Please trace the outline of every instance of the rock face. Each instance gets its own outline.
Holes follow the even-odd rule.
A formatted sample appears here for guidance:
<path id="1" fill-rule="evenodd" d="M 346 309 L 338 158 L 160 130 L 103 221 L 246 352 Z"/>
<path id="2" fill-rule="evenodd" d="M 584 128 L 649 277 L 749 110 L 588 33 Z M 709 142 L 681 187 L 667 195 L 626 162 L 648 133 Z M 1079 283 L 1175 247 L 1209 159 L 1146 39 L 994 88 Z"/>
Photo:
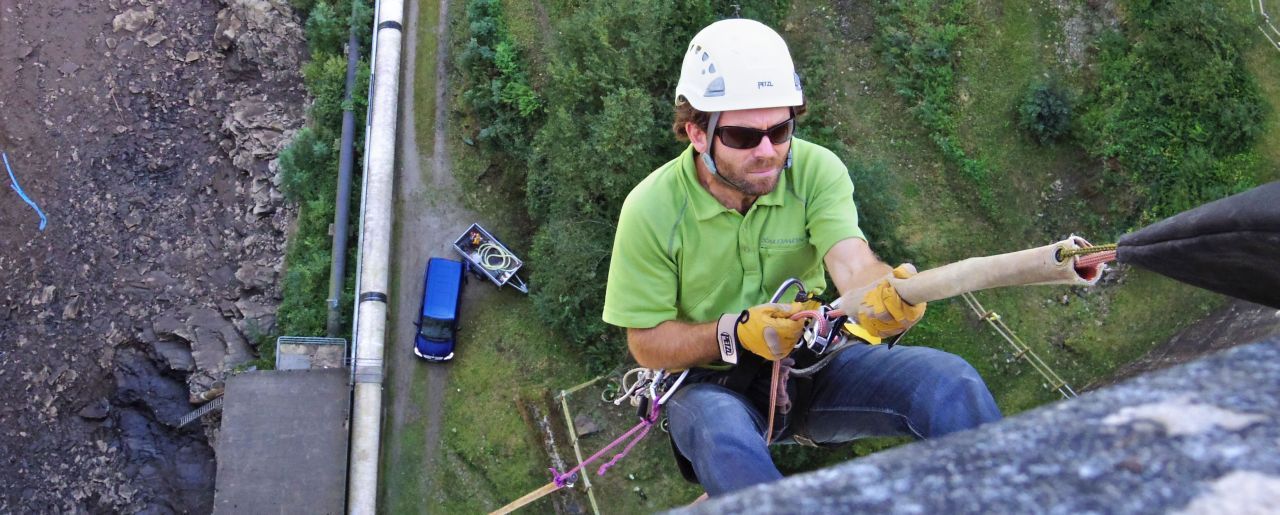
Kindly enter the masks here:
<path id="1" fill-rule="evenodd" d="M 238 78 L 249 77 L 258 74 L 269 81 L 279 79 L 281 74 L 296 73 L 300 66 L 300 53 L 296 51 L 297 42 L 302 40 L 302 28 L 293 19 L 292 11 L 286 0 L 230 0 L 218 14 L 214 45 L 220 51 L 227 54 L 229 69 Z"/>
<path id="2" fill-rule="evenodd" d="M 286 0 L 220 0 L 202 3 L 167 0 L 6 0 L 0 15 L 0 143 L 23 187 L 50 217 L 45 231 L 37 229 L 38 218 L 22 202 L 0 202 L 0 368 L 0 454 L 0 513 L 91 512 L 208 513 L 212 500 L 212 450 L 199 423 L 177 429 L 176 422 L 233 370 L 256 358 L 256 341 L 274 328 L 290 211 L 275 186 L 279 147 L 303 124 L 305 100 L 298 68 L 305 51 L 301 28 Z"/>
<path id="3" fill-rule="evenodd" d="M 1280 504 L 1280 392 L 1280 336 L 1263 342 L 1236 348 L 1187 364 L 1015 416 L 1002 422 L 936 440 L 915 443 L 830 468 L 749 489 L 680 511 L 698 513 L 1033 513 L 1267 513 Z"/>

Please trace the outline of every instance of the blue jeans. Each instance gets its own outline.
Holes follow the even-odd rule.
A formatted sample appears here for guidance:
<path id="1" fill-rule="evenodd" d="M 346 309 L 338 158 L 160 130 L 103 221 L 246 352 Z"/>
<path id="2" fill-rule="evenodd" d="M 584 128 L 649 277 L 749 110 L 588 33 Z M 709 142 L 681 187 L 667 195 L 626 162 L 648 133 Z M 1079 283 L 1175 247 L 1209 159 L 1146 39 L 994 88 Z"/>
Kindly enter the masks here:
<path id="1" fill-rule="evenodd" d="M 984 382 L 967 362 L 955 355 L 925 347 L 855 345 L 844 350 L 814 376 L 808 399 L 791 399 L 807 409 L 794 410 L 777 441 L 793 444 L 797 437 L 820 444 L 837 444 L 863 437 L 909 435 L 919 438 L 937 437 L 1001 419 L 1001 414 Z M 771 460 L 764 438 L 768 401 L 753 392 L 747 396 L 707 381 L 681 387 L 666 404 L 672 438 L 680 452 L 691 461 L 700 483 L 712 497 L 783 477 Z M 750 390 L 767 392 L 767 376 L 765 387 Z"/>

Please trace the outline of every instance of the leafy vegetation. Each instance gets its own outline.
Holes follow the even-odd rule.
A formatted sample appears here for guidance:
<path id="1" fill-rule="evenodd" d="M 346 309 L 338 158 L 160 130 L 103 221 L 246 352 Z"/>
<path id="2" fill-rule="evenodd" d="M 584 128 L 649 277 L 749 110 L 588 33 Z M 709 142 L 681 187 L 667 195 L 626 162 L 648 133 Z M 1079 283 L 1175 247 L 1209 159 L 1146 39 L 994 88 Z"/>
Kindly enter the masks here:
<path id="1" fill-rule="evenodd" d="M 480 125 L 475 137 L 494 161 L 495 166 L 506 174 L 512 174 L 515 181 L 524 182 L 524 164 L 530 154 L 529 131 L 540 126 L 543 115 L 543 100 L 534 92 L 522 67 L 520 57 L 502 16 L 502 6 L 500 0 L 472 0 L 467 3 L 466 13 L 471 37 L 458 56 L 458 61 L 468 84 L 462 95 L 465 105 L 473 119 Z"/>
<path id="2" fill-rule="evenodd" d="M 950 164 L 967 182 L 967 186 L 975 191 L 979 205 L 992 215 L 998 215 L 997 199 L 991 187 L 994 179 L 988 166 L 976 157 L 971 157 L 960 143 L 955 103 L 956 91 L 956 68 L 959 61 L 959 45 L 966 30 L 968 2 L 948 0 L 892 0 L 879 6 L 877 21 L 882 26 L 879 38 L 883 59 L 892 71 L 891 80 L 897 93 L 908 102 L 910 111 L 929 132 L 930 138 Z"/>
<path id="3" fill-rule="evenodd" d="M 311 58 L 303 67 L 304 84 L 314 100 L 308 110 L 308 124 L 280 154 L 279 161 L 283 193 L 297 208 L 296 228 L 286 250 L 286 271 L 283 283 L 283 300 L 278 312 L 280 334 L 303 335 L 323 335 L 326 330 L 328 288 L 332 243 L 329 231 L 335 210 L 342 116 L 347 109 L 357 116 L 355 141 L 362 141 L 369 80 L 368 63 L 362 59 L 357 66 L 357 82 L 351 103 L 345 102 L 346 60 L 344 52 L 350 24 L 356 23 L 359 40 L 366 43 L 360 48 L 361 55 L 368 55 L 368 40 L 371 33 L 372 11 L 366 0 L 356 0 L 353 20 L 352 0 L 319 0 L 314 2 L 293 2 L 300 11 L 309 13 L 305 26 Z M 341 317 L 345 325 L 349 324 L 354 272 L 354 267 L 348 267 L 346 289 L 340 302 L 345 312 Z M 359 164 L 362 146 L 356 143 L 354 161 Z M 352 208 L 358 206 L 359 191 L 352 191 Z M 353 244 L 348 250 L 349 256 L 354 256 L 355 249 Z"/>
<path id="4" fill-rule="evenodd" d="M 1055 83 L 1037 82 L 1028 89 L 1018 109 L 1018 118 L 1019 126 L 1041 145 L 1053 143 L 1069 133 L 1071 121 L 1071 102 L 1065 89 Z"/>
<path id="5" fill-rule="evenodd" d="M 1254 80 L 1247 71 L 1241 50 L 1251 30 L 1217 3 L 1200 0 L 1161 2 L 1134 0 L 1127 4 L 1130 19 L 1121 32 L 1110 33 L 1099 42 L 1097 90 L 1091 94 L 1081 120 L 1080 139 L 1092 155 L 1105 159 L 1113 172 L 1106 175 L 1110 185 L 1129 191 L 1136 202 L 1131 208 L 1147 223 L 1253 186 L 1250 169 L 1258 162 L 1251 149 L 1264 129 L 1264 104 Z"/>

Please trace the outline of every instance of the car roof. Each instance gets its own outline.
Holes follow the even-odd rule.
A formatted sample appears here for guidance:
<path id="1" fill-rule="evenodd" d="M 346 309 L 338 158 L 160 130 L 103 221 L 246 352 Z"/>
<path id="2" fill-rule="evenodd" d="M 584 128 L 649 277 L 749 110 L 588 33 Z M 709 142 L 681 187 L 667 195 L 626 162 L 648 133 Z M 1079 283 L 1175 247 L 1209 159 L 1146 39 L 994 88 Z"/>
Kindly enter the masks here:
<path id="1" fill-rule="evenodd" d="M 463 263 L 451 259 L 435 257 L 429 260 L 424 286 L 423 316 L 439 319 L 454 319 L 461 286 Z"/>

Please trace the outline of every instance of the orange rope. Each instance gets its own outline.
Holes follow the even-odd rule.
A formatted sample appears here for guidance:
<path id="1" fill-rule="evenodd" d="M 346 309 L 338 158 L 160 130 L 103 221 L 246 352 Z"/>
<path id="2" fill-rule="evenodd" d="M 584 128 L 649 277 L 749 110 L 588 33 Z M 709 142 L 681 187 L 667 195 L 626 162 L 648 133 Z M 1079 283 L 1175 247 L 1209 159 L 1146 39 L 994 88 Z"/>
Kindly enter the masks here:
<path id="1" fill-rule="evenodd" d="M 1078 257 L 1075 266 L 1078 267 L 1093 267 L 1116 260 L 1116 250 L 1110 250 L 1086 255 Z"/>
<path id="2" fill-rule="evenodd" d="M 778 398 L 778 385 L 781 369 L 781 360 L 774 361 L 771 381 L 770 394 L 770 401 L 768 421 L 768 426 L 764 435 L 767 447 L 771 443 L 774 424 L 777 398 Z"/>

